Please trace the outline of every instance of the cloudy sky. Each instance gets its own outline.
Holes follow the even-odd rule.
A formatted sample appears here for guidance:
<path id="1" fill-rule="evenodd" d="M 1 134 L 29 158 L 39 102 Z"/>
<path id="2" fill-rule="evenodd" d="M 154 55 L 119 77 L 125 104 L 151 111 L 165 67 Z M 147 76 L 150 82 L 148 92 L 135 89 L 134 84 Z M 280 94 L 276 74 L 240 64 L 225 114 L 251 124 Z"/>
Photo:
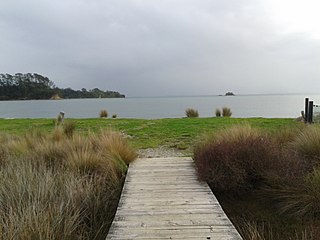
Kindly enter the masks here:
<path id="1" fill-rule="evenodd" d="M 240 94 L 283 93 L 320 93 L 320 0 L 156 0 L 0 0 L 0 73 L 34 72 L 47 76 L 60 87 L 85 88 L 97 88 L 119 91 L 129 96 L 213 95 L 231 91 Z"/>

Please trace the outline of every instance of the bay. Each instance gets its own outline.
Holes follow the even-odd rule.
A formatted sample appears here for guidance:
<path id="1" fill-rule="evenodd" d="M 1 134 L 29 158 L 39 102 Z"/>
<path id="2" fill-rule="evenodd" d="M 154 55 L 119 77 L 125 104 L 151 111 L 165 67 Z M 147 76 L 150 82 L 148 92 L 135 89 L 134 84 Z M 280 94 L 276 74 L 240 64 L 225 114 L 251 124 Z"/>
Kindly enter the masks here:
<path id="1" fill-rule="evenodd" d="M 0 118 L 55 118 L 60 111 L 65 111 L 65 118 L 94 118 L 99 117 L 99 113 L 102 109 L 106 109 L 110 116 L 116 113 L 118 118 L 134 118 L 147 119 L 178 118 L 185 117 L 185 110 L 188 108 L 193 108 L 198 110 L 200 117 L 211 117 L 215 115 L 215 108 L 230 107 L 232 112 L 232 117 L 241 117 L 288 118 L 294 118 L 300 116 L 301 111 L 304 110 L 304 98 L 308 97 L 316 103 L 320 103 L 320 94 L 316 95 L 298 94 L 300 95 L 248 95 L 226 96 L 204 96 L 182 97 L 163 97 L 141 98 L 87 99 L 42 100 L 1 101 L 0 102 Z"/>

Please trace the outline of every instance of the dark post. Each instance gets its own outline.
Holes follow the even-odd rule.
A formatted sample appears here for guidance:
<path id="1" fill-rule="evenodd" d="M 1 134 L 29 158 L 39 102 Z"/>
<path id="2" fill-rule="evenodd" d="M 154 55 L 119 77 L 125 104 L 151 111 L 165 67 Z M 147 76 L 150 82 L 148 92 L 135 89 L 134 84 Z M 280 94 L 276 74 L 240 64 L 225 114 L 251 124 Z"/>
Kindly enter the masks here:
<path id="1" fill-rule="evenodd" d="M 309 108 L 308 112 L 309 116 L 309 121 L 307 122 L 312 123 L 313 121 L 313 101 L 310 101 L 309 104 Z"/>
<path id="2" fill-rule="evenodd" d="M 305 108 L 304 119 L 305 123 L 307 123 L 309 119 L 309 113 L 308 115 L 309 107 L 309 98 L 305 98 Z"/>

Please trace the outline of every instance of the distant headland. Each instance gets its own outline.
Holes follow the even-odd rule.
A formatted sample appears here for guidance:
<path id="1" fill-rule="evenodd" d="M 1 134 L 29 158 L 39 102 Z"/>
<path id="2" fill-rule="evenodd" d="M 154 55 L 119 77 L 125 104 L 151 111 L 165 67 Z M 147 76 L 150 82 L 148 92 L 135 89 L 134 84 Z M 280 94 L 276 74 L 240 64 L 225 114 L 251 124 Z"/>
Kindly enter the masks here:
<path id="1" fill-rule="evenodd" d="M 48 78 L 39 74 L 35 73 L 28 73 L 24 74 L 20 73 L 17 73 L 13 75 L 7 74 L 0 74 L 0 100 L 23 100 L 44 99 L 48 99 L 57 100 L 61 99 L 82 98 L 125 98 L 125 95 L 118 92 L 112 91 L 107 90 L 107 91 L 100 90 L 99 88 L 95 88 L 90 90 L 83 88 L 80 90 L 74 90 L 70 88 L 59 88 Z"/>

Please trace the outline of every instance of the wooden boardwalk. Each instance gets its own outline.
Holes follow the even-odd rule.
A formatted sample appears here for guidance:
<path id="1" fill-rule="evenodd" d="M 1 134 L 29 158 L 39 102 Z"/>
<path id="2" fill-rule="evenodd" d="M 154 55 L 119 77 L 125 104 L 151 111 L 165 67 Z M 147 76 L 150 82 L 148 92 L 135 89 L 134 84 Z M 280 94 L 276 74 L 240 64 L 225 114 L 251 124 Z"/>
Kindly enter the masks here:
<path id="1" fill-rule="evenodd" d="M 190 157 L 179 157 L 177 158 L 157 158 L 139 159 L 130 165 L 116 215 L 107 237 L 107 240 L 130 239 L 200 239 L 242 239 L 232 224 L 223 211 L 217 200 L 206 183 L 198 181 L 193 161 Z"/>

